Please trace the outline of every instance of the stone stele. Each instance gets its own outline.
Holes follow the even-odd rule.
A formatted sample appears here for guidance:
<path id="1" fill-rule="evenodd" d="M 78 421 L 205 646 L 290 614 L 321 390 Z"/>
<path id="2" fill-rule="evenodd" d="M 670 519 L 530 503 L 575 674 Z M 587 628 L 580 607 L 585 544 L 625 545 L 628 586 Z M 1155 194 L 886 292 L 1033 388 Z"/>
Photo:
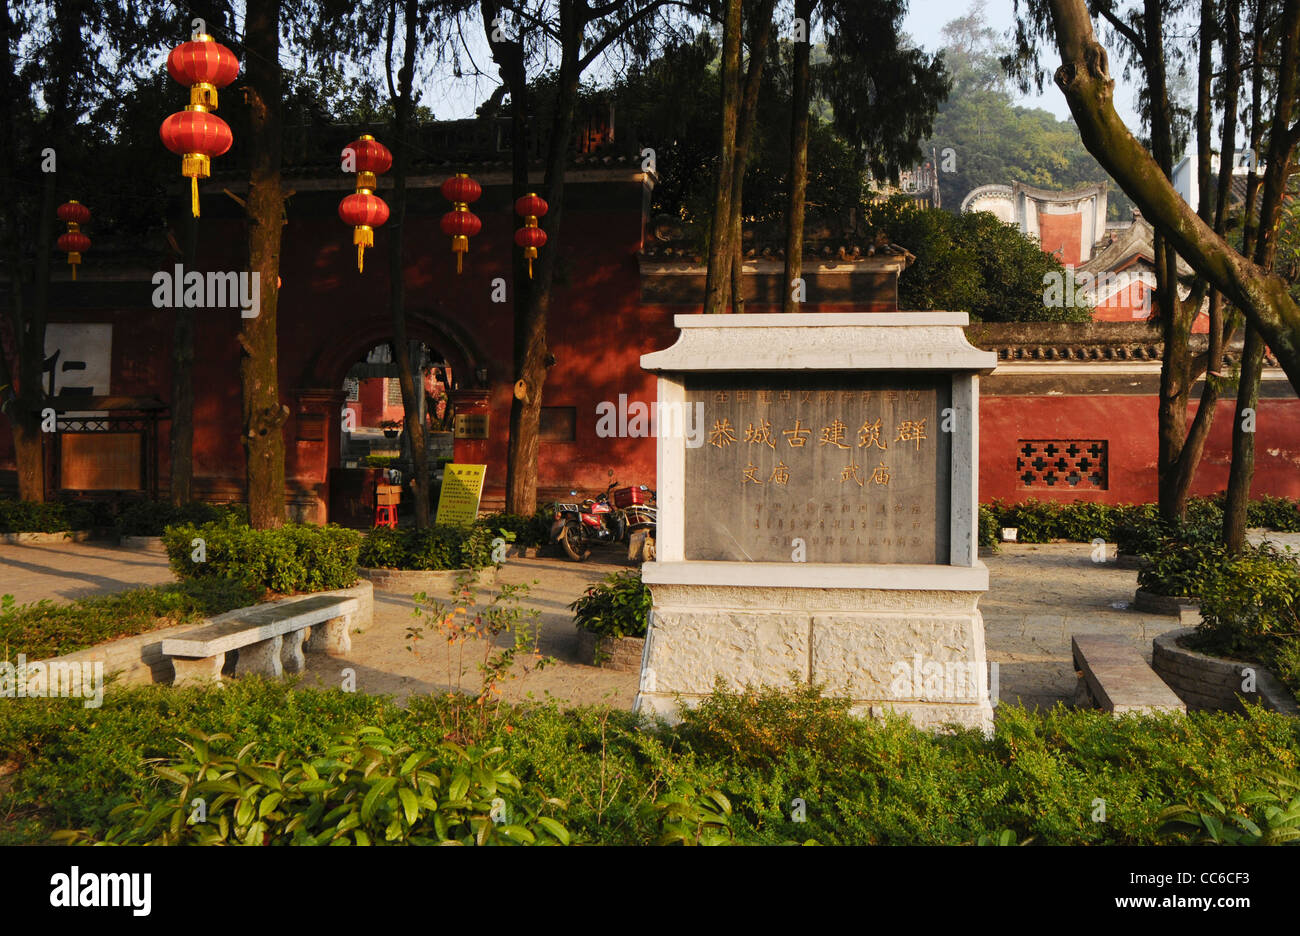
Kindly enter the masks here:
<path id="1" fill-rule="evenodd" d="M 866 716 L 894 710 L 929 728 L 954 723 L 991 730 L 992 715 L 979 596 L 988 588 L 988 572 L 977 556 L 978 378 L 996 366 L 996 355 L 971 346 L 964 336 L 965 313 L 677 315 L 680 338 L 671 348 L 642 356 L 642 367 L 658 374 L 658 523 L 655 560 L 642 566 L 653 600 L 636 708 L 675 719 L 679 702 L 690 705 L 709 693 L 720 677 L 727 686 L 819 684 Z"/>

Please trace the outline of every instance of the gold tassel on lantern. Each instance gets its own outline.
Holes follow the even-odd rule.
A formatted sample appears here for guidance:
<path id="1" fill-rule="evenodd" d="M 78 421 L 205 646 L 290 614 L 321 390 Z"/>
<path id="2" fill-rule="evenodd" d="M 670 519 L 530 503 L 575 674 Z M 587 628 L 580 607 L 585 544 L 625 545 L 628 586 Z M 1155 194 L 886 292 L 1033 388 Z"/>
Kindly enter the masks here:
<path id="1" fill-rule="evenodd" d="M 469 237 L 462 235 L 453 236 L 452 243 L 452 249 L 456 253 L 457 263 L 457 272 L 459 275 L 462 271 L 462 263 L 464 256 L 468 251 L 469 245 Z"/>
<path id="2" fill-rule="evenodd" d="M 182 172 L 183 176 L 190 178 L 192 185 L 192 213 L 195 218 L 200 216 L 198 178 L 208 178 L 210 174 L 210 157 L 204 154 L 187 153 L 183 157 Z"/>
<path id="3" fill-rule="evenodd" d="M 363 273 L 363 258 L 365 247 L 371 247 L 374 243 L 374 233 L 372 227 L 365 225 L 358 225 L 354 231 L 354 242 L 357 246 L 358 271 Z"/>

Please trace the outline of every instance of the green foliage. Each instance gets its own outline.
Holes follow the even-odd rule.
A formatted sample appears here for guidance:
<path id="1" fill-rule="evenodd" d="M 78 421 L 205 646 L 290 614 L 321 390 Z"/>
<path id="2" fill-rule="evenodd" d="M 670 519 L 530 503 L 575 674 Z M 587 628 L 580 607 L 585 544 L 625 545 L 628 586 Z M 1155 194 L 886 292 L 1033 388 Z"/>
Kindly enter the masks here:
<path id="1" fill-rule="evenodd" d="M 1070 502 L 1028 500 L 1014 505 L 996 501 L 981 506 L 981 545 L 985 545 L 985 523 L 989 525 L 995 543 L 999 528 L 1010 527 L 1018 529 L 1017 541 L 1023 543 L 1045 543 L 1054 540 L 1089 542 L 1097 538 L 1116 543 L 1121 554 L 1146 555 L 1156 550 L 1171 536 L 1210 541 L 1219 539 L 1222 522 L 1222 496 L 1189 499 L 1185 523 L 1173 531 L 1160 521 L 1157 504 L 1110 505 L 1078 500 Z M 1248 505 L 1248 526 L 1294 533 L 1300 520 L 1300 501 L 1264 496 Z M 986 510 L 993 516 L 992 522 L 985 518 Z"/>
<path id="2" fill-rule="evenodd" d="M 166 502 L 147 501 L 132 504 L 124 508 L 117 517 L 114 525 L 117 536 L 162 536 L 168 527 L 185 524 L 196 525 L 227 520 L 232 523 L 247 523 L 247 508 L 242 505 L 216 505 L 199 502 L 176 506 Z"/>
<path id="3" fill-rule="evenodd" d="M 902 273 L 899 283 L 900 308 L 919 310 L 940 309 L 969 312 L 973 321 L 1037 321 L 1090 322 L 1092 311 L 1087 305 L 1047 306 L 1045 278 L 1070 276 L 1057 258 L 1043 251 L 1035 240 L 986 213 L 953 214 L 943 210 L 921 207 L 908 196 L 897 195 L 884 202 L 862 206 L 867 243 L 898 243 L 916 255 L 916 261 Z"/>
<path id="4" fill-rule="evenodd" d="M 992 739 L 976 731 L 925 733 L 899 717 L 882 721 L 850 717 L 845 703 L 821 698 L 816 689 L 716 691 L 671 728 L 607 706 L 562 710 L 553 704 L 501 705 L 480 722 L 481 705 L 467 695 L 413 697 L 405 707 L 360 693 L 295 689 L 281 681 L 239 680 L 222 689 L 125 688 L 109 693 L 97 711 L 65 699 L 30 699 L 9 708 L 0 723 L 0 760 L 17 768 L 0 798 L 0 842 L 45 843 L 56 829 L 77 829 L 100 841 L 116 826 L 126 835 L 126 816 L 164 806 L 154 834 L 168 829 L 181 786 L 139 766 L 143 760 L 193 758 L 172 739 L 227 733 L 235 738 L 221 753 L 252 743 L 245 755 L 249 768 L 279 761 L 278 776 L 325 757 L 333 745 L 374 746 L 360 731 L 377 727 L 392 748 L 433 753 L 440 808 L 446 795 L 443 769 L 470 769 L 440 745 L 460 719 L 463 748 L 501 752 L 488 758 L 484 769 L 509 771 L 521 786 L 497 784 L 511 816 L 554 815 L 576 843 L 645 844 L 662 840 L 667 831 L 710 833 L 744 844 L 960 844 L 1007 837 L 1044 844 L 1157 844 L 1167 805 L 1194 802 L 1202 792 L 1235 809 L 1258 789 L 1262 768 L 1293 772 L 1300 768 L 1300 726 L 1296 719 L 1251 707 L 1245 715 L 1194 713 L 1187 716 L 1113 716 L 1097 711 L 1033 711 L 1001 704 Z M 396 785 L 373 799 L 369 823 L 358 825 L 373 841 L 383 841 L 394 815 L 406 809 Z M 349 753 L 332 804 L 347 783 L 356 817 L 371 791 L 359 754 Z M 229 779 L 259 812 L 267 791 L 249 789 L 273 778 L 241 772 Z M 208 802 L 209 817 L 225 814 L 232 839 L 238 835 L 235 799 L 214 810 L 215 794 Z M 373 770 L 388 779 L 406 760 L 382 753 Z M 324 812 L 308 831 L 336 833 L 345 813 L 326 824 Z M 277 802 L 268 821 L 281 829 L 294 818 Z M 1094 801 L 1107 802 L 1106 822 L 1093 822 Z M 803 822 L 791 815 L 795 798 L 807 804 Z"/>
<path id="5" fill-rule="evenodd" d="M 640 570 L 624 570 L 605 576 L 601 583 L 589 585 L 584 595 L 568 606 L 575 613 L 575 625 L 600 637 L 645 637 L 652 601 L 650 589 L 642 583 Z"/>
<path id="6" fill-rule="evenodd" d="M 1162 538 L 1151 552 L 1145 555 L 1147 563 L 1138 573 L 1138 588 L 1159 595 L 1175 597 L 1199 597 L 1216 577 L 1219 569 L 1229 561 L 1231 555 L 1224 545 L 1212 539 L 1192 533 L 1185 529 L 1179 533 Z"/>
<path id="7" fill-rule="evenodd" d="M 462 569 L 480 569 L 492 564 L 492 541 L 498 537 L 510 542 L 514 535 L 507 530 L 496 529 L 487 521 L 481 520 L 469 526 L 434 526 L 426 529 L 381 527 L 370 531 L 361 545 L 358 560 L 362 567 L 431 571 L 442 571 Z"/>
<path id="8" fill-rule="evenodd" d="M 978 545 L 980 549 L 996 550 L 1000 539 L 1000 528 L 998 514 L 987 505 L 980 504 L 978 518 Z"/>
<path id="9" fill-rule="evenodd" d="M 360 459 L 359 463 L 359 467 L 379 468 L 392 468 L 401 460 L 400 456 L 388 455 L 372 455 L 368 454 Z"/>
<path id="10" fill-rule="evenodd" d="M 88 529 L 98 525 L 99 512 L 89 504 L 54 502 L 0 501 L 0 533 L 16 533 L 35 532 L 52 533 Z"/>
<path id="11" fill-rule="evenodd" d="M 733 844 L 734 835 L 730 827 L 732 807 L 726 796 L 716 789 L 697 791 L 694 785 L 687 781 L 680 781 L 655 801 L 652 808 L 659 824 L 660 831 L 656 845 L 712 846 Z"/>
<path id="12" fill-rule="evenodd" d="M 48 600 L 15 607 L 11 595 L 0 609 L 0 659 L 8 659 L 21 652 L 31 661 L 74 652 L 107 641 L 174 625 L 197 621 L 207 616 L 250 605 L 257 601 L 258 593 L 236 582 L 211 578 L 129 590 L 104 596 L 78 599 L 67 605 L 56 605 Z"/>
<path id="13" fill-rule="evenodd" d="M 1264 768 L 1254 772 L 1252 779 L 1255 786 L 1229 805 L 1210 793 L 1199 791 L 1183 803 L 1173 805 L 1162 811 L 1161 816 L 1166 822 L 1165 835 L 1178 842 L 1225 845 L 1270 845 L 1300 843 L 1300 773 Z"/>
<path id="14" fill-rule="evenodd" d="M 163 537 L 171 568 L 183 579 L 220 578 L 236 581 L 250 589 L 280 593 L 323 591 L 348 587 L 356 583 L 358 554 L 361 538 L 358 532 L 333 525 L 324 526 L 289 524 L 278 529 L 258 530 L 239 524 L 232 516 L 222 520 L 201 525 L 185 524 L 169 528 Z M 196 562 L 195 552 L 200 546 L 199 541 L 206 558 Z"/>
<path id="15" fill-rule="evenodd" d="M 1292 692 L 1300 696 L 1300 606 L 1300 573 L 1295 554 L 1263 546 L 1230 557 L 1209 574 L 1200 592 L 1201 621 L 1192 641 L 1194 648 L 1208 653 L 1258 662 L 1278 675 Z"/>
<path id="16" fill-rule="evenodd" d="M 479 750 L 445 742 L 432 751 L 416 750 L 389 740 L 378 727 L 363 727 L 354 735 L 343 732 L 331 739 L 323 754 L 287 768 L 287 751 L 269 760 L 257 759 L 247 744 L 234 756 L 217 752 L 217 743 L 232 740 L 227 734 L 195 738 L 181 745 L 188 752 L 152 765 L 155 776 L 175 789 L 171 796 L 137 798 L 113 809 L 109 816 L 118 820 L 100 836 L 86 829 L 55 834 L 55 840 L 78 844 L 310 845 L 457 844 L 466 845 L 569 844 L 569 833 L 551 814 L 565 806 L 560 800 L 525 794 L 517 777 L 499 765 L 501 749 Z"/>
<path id="17" fill-rule="evenodd" d="M 482 518 L 481 522 L 488 527 L 514 534 L 513 542 L 520 547 L 539 547 L 549 543 L 550 529 L 554 513 L 544 508 L 539 508 L 535 514 L 529 517 L 501 512 Z"/>

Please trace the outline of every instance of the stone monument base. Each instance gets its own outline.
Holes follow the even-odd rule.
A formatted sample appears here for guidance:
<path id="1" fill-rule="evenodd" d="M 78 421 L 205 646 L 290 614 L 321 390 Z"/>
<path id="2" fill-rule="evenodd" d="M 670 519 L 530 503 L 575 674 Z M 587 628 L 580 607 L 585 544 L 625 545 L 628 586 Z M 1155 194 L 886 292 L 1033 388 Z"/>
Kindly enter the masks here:
<path id="1" fill-rule="evenodd" d="M 983 563 L 963 568 L 916 565 L 856 566 L 769 563 L 653 562 L 643 566 L 643 579 L 651 588 L 653 603 L 636 708 L 675 721 L 679 704 L 692 705 L 711 692 L 718 677 L 733 690 L 748 684 L 787 687 L 810 683 L 820 685 L 827 696 L 851 700 L 855 714 L 881 716 L 890 711 L 909 716 L 919 727 L 936 728 L 951 724 L 991 731 L 993 714 L 985 665 L 984 628 L 976 603 L 989 584 Z"/>

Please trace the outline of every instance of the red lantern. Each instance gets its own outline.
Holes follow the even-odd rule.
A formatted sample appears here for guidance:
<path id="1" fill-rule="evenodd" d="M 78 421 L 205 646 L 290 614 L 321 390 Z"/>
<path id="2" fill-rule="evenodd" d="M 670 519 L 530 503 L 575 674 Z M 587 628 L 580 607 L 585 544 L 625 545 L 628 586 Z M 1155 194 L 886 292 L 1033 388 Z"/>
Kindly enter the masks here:
<path id="1" fill-rule="evenodd" d="M 58 207 L 56 215 L 67 224 L 67 231 L 58 238 L 57 244 L 59 249 L 68 253 L 67 260 L 71 267 L 73 280 L 76 281 L 77 267 L 81 261 L 81 255 L 91 247 L 91 240 L 80 230 L 80 226 L 88 222 L 91 216 L 90 211 L 74 199 Z"/>
<path id="2" fill-rule="evenodd" d="M 339 215 L 346 223 L 354 225 L 354 243 L 358 248 L 358 271 L 363 272 L 364 249 L 374 243 L 374 228 L 386 222 L 389 216 L 389 209 L 385 202 L 372 193 L 377 184 L 377 175 L 388 171 L 392 164 L 391 152 L 367 133 L 343 149 L 343 170 L 357 172 L 356 194 L 347 196 L 339 205 Z"/>
<path id="3" fill-rule="evenodd" d="M 194 40 L 178 46 L 169 56 L 167 65 L 169 73 L 175 80 L 191 87 L 191 103 L 184 111 L 168 116 L 160 129 L 160 137 L 169 150 L 182 156 L 182 174 L 191 180 L 193 216 L 200 216 L 197 179 L 210 177 L 210 157 L 222 155 L 229 150 L 233 139 L 229 126 L 220 118 L 208 112 L 217 107 L 217 90 L 231 83 L 238 73 L 239 62 L 232 52 L 206 35 L 199 35 Z"/>
<path id="4" fill-rule="evenodd" d="M 468 205 L 481 197 L 481 186 L 464 173 L 459 173 L 443 183 L 441 189 L 443 196 L 453 203 L 453 210 L 443 215 L 440 224 L 442 232 L 452 238 L 452 248 L 457 256 L 457 269 L 458 275 L 462 270 L 463 255 L 468 251 L 469 242 L 468 238 L 478 234 L 481 229 L 481 220 L 469 210 Z"/>
<path id="5" fill-rule="evenodd" d="M 374 243 L 373 229 L 384 224 L 389 218 L 389 208 L 383 200 L 368 191 L 353 193 L 344 198 L 339 207 L 339 216 L 347 224 L 354 226 L 354 243 L 358 248 L 357 258 L 359 272 L 363 272 L 363 259 L 364 249 Z"/>
<path id="6" fill-rule="evenodd" d="M 514 210 L 525 220 L 525 226 L 515 232 L 514 239 L 516 244 L 524 249 L 524 254 L 528 261 L 529 277 L 532 278 L 532 265 L 538 254 L 538 248 L 544 246 L 548 240 L 547 235 L 539 226 L 539 218 L 545 215 L 549 207 L 545 200 L 532 192 L 516 201 Z"/>
<path id="7" fill-rule="evenodd" d="M 171 77 L 179 83 L 191 87 L 191 104 L 214 110 L 218 107 L 217 91 L 233 82 L 239 72 L 239 61 L 229 49 L 204 34 L 175 48 L 168 56 L 167 69 Z"/>

